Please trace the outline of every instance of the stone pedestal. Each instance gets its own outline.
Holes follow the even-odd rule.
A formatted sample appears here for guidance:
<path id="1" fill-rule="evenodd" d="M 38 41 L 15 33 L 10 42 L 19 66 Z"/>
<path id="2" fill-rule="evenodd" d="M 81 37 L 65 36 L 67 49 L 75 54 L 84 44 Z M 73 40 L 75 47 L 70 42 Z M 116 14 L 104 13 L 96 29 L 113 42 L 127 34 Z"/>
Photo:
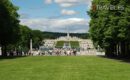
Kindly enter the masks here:
<path id="1" fill-rule="evenodd" d="M 32 39 L 30 39 L 30 52 L 32 55 Z"/>

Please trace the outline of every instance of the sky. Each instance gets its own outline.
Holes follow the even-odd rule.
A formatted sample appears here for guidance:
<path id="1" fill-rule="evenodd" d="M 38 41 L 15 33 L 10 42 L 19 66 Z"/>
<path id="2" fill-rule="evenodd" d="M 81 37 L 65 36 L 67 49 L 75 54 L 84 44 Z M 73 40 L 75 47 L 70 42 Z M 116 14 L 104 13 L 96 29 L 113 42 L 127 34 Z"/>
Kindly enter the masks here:
<path id="1" fill-rule="evenodd" d="M 91 1 L 93 0 L 11 0 L 11 2 L 15 5 L 19 7 L 18 13 L 20 14 L 20 24 L 25 25 L 26 25 L 32 29 L 35 30 L 35 29 L 37 30 L 53 32 L 69 32 L 67 31 L 74 33 L 84 33 L 88 32 L 89 26 L 90 17 L 89 16 L 87 13 L 91 6 Z"/>

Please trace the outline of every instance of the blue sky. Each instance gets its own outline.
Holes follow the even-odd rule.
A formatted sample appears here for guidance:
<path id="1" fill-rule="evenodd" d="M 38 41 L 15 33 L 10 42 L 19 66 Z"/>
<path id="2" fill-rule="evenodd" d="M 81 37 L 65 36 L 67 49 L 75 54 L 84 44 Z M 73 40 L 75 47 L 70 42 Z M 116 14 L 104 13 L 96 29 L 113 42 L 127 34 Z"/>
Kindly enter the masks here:
<path id="1" fill-rule="evenodd" d="M 91 0 L 10 0 L 14 3 L 13 4 L 19 7 L 19 11 L 18 12 L 20 15 L 21 24 L 26 25 L 33 29 L 36 29 L 44 31 L 61 32 L 66 32 L 66 27 L 68 27 L 70 31 L 71 32 L 78 33 L 87 32 L 89 28 L 88 24 L 90 19 L 86 12 L 86 11 L 90 9 L 89 7 L 91 6 Z"/>

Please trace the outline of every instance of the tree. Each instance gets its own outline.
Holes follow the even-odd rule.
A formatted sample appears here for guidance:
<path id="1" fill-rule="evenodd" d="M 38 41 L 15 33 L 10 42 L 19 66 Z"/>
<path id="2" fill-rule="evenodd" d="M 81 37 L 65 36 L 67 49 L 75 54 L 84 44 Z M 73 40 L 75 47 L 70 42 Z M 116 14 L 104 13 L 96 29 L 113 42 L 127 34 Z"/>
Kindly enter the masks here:
<path id="1" fill-rule="evenodd" d="M 88 12 L 91 18 L 90 27 L 90 35 L 96 46 L 98 45 L 105 50 L 106 56 L 113 56 L 126 57 L 130 56 L 130 54 L 128 53 L 130 50 L 130 46 L 129 48 L 130 42 L 129 43 L 130 37 L 130 31 L 129 33 L 130 27 L 130 1 L 126 0 L 104 0 L 103 2 L 99 0 L 93 0 L 93 6 L 89 12 Z M 103 7 L 104 6 L 104 5 L 108 5 L 107 7 L 114 6 L 116 6 L 117 9 L 116 10 L 112 10 L 109 8 L 107 9 L 106 6 L 104 11 L 103 8 L 100 10 L 98 9 L 97 4 L 99 7 L 99 5 Z M 119 7 L 120 5 L 120 9 Z"/>
<path id="2" fill-rule="evenodd" d="M 20 25 L 20 39 L 18 43 L 17 44 L 19 47 L 20 45 L 21 50 L 25 52 L 28 52 L 30 43 L 30 39 L 32 38 L 32 31 L 29 27 L 22 25 Z"/>
<path id="3" fill-rule="evenodd" d="M 33 48 L 38 49 L 41 44 L 42 46 L 43 37 L 43 33 L 39 30 L 33 30 L 26 26 L 22 25 L 20 25 L 20 31 L 21 37 L 18 43 L 17 44 L 19 47 L 20 45 L 21 50 L 25 52 L 28 52 L 30 47 L 30 39 L 34 40 L 33 41 Z"/>
<path id="4" fill-rule="evenodd" d="M 19 38 L 19 19 L 18 21 L 19 16 L 17 12 L 18 8 L 12 4 L 9 0 L 0 0 L 0 44 L 2 47 L 2 55 L 5 56 L 6 56 L 6 49 L 7 45 L 12 44 L 17 42 Z"/>
<path id="5" fill-rule="evenodd" d="M 43 33 L 39 30 L 32 30 L 32 36 L 33 44 L 33 48 L 38 49 L 39 49 L 39 46 L 42 45 L 43 37 Z"/>

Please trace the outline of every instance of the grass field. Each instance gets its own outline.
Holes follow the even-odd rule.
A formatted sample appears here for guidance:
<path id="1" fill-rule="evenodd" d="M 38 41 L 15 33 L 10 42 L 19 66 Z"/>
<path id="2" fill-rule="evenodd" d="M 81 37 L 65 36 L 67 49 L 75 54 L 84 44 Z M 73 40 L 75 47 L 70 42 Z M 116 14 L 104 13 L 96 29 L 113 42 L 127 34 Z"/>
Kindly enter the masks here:
<path id="1" fill-rule="evenodd" d="M 66 57 L 62 56 L 64 57 L 58 56 L 60 57 L 54 56 L 52 57 L 50 56 L 46 57 L 26 57 L 11 59 L 0 59 L 0 80 L 130 80 L 130 64 L 116 60 L 109 59 L 105 58 L 88 56 Z"/>
<path id="2" fill-rule="evenodd" d="M 79 42 L 77 41 L 70 41 L 70 44 L 72 48 L 79 48 Z M 58 48 L 62 48 L 64 45 L 65 41 L 57 41 L 56 47 Z"/>
<path id="3" fill-rule="evenodd" d="M 62 48 L 64 44 L 65 41 L 57 41 L 56 48 Z"/>
<path id="4" fill-rule="evenodd" d="M 79 48 L 79 42 L 77 41 L 70 41 L 71 47 L 74 48 Z"/>

